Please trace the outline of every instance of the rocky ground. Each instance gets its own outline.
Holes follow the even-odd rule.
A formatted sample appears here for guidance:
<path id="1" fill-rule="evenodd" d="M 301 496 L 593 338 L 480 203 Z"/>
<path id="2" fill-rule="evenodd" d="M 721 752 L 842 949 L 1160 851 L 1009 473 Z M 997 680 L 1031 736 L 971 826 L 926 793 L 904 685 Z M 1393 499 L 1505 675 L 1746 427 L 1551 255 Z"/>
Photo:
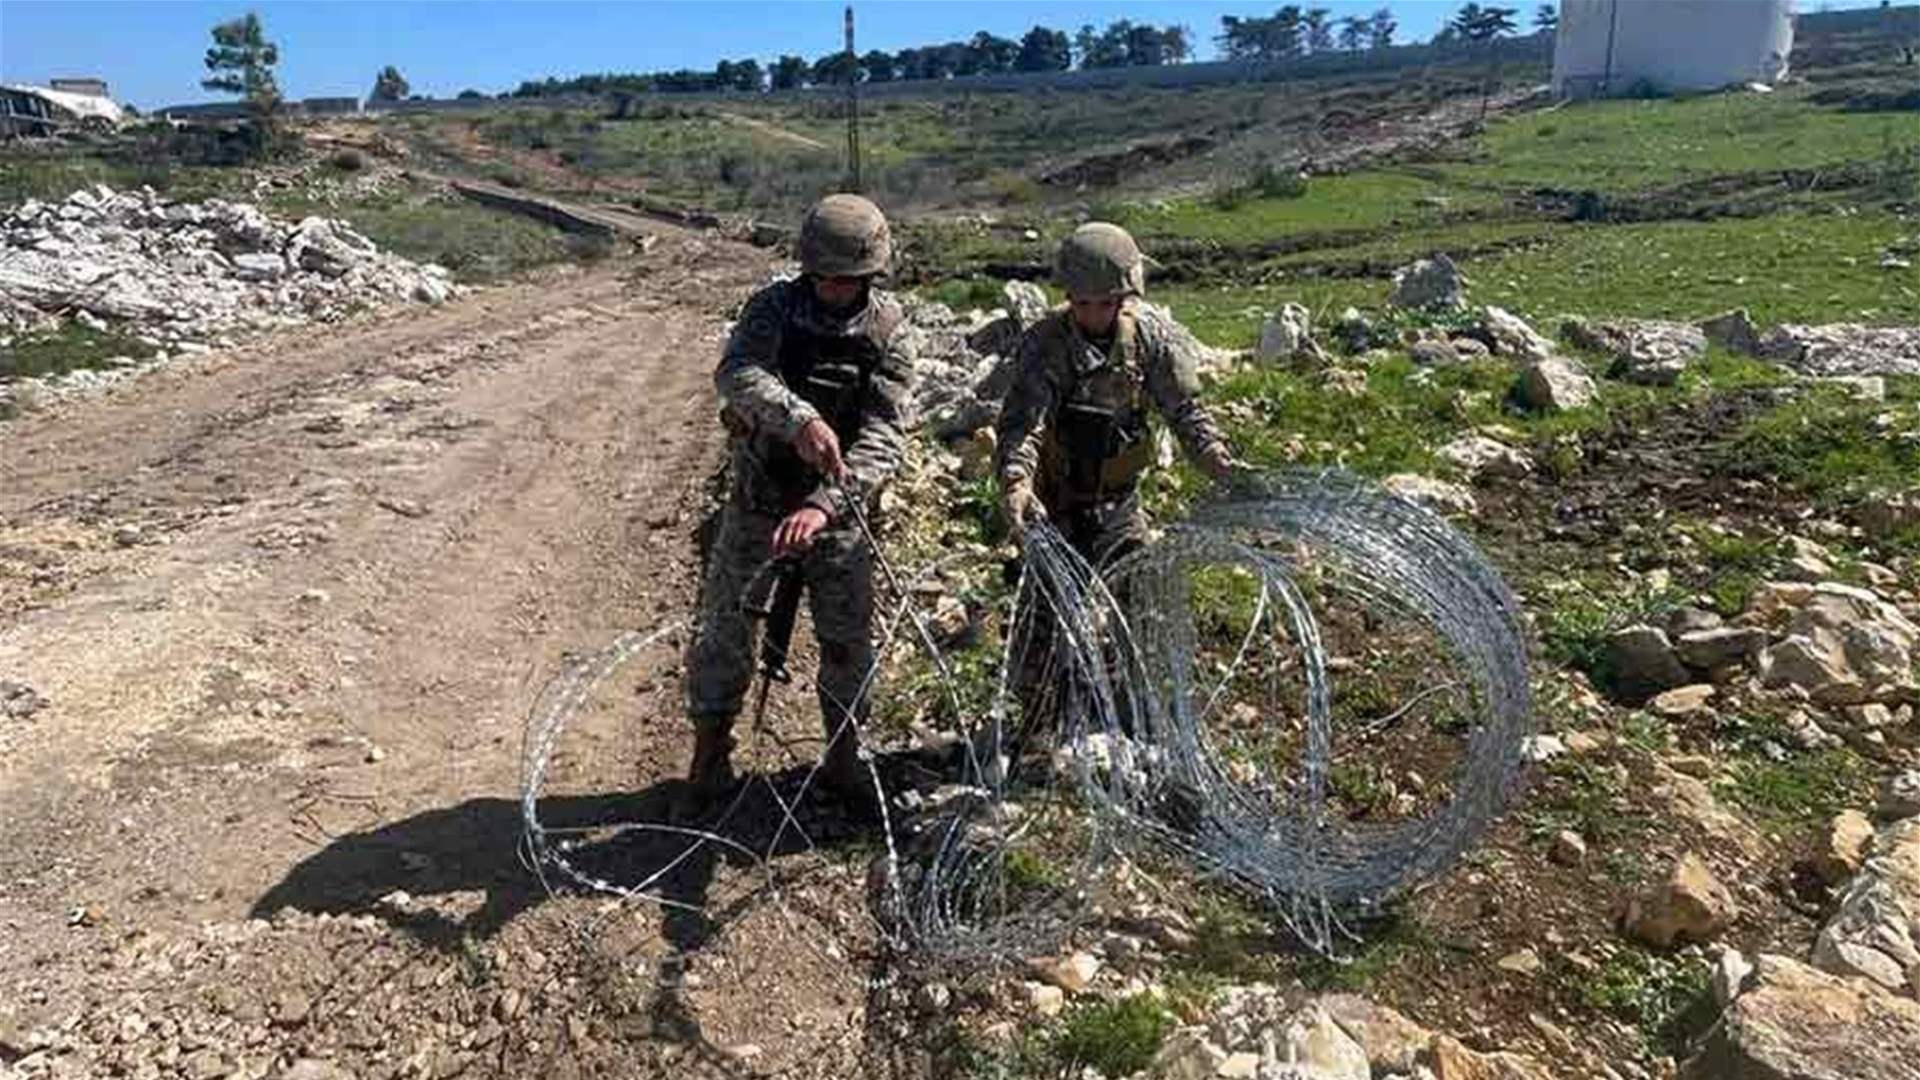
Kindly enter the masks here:
<path id="1" fill-rule="evenodd" d="M 388 254 L 341 221 L 312 216 L 296 223 L 279 220 L 250 204 L 213 199 L 202 203 L 171 202 L 146 189 L 128 193 L 97 186 L 76 191 L 58 203 L 25 202 L 0 218 L 0 349 L 40 334 L 55 333 L 69 320 L 97 332 L 110 327 L 144 348 L 141 355 L 111 358 L 108 371 L 165 361 L 173 354 L 204 352 L 271 329 L 338 321 L 357 310 L 405 302 L 442 303 L 458 292 L 446 270 Z M 18 395 L 55 386 L 69 390 L 99 382 L 100 377 L 84 372 L 78 377 L 9 388 Z"/>
<path id="2" fill-rule="evenodd" d="M 1920 521 L 1920 502 L 1893 491 L 1834 508 L 1715 472 L 1701 450 L 1745 399 L 1715 397 L 1600 433 L 1567 475 L 1512 431 L 1480 430 L 1440 448 L 1449 475 L 1399 474 L 1388 484 L 1457 517 L 1514 579 L 1545 637 L 1574 554 L 1619 556 L 1618 585 L 1679 598 L 1592 635 L 1590 665 L 1539 661 L 1538 783 L 1462 865 L 1408 897 L 1400 921 L 1366 925 L 1344 967 L 1290 953 L 1284 937 L 1208 887 L 1123 864 L 1070 939 L 996 965 L 933 972 L 894 963 L 867 915 L 866 868 L 879 843 L 817 805 L 800 809 L 812 843 L 765 863 L 705 851 L 677 865 L 652 904 L 545 890 L 517 859 L 516 746 L 523 718 L 564 658 L 690 611 L 720 445 L 707 376 L 733 306 L 770 268 L 753 249 L 672 231 L 639 258 L 461 295 L 322 219 L 280 223 L 236 203 L 173 207 L 141 195 L 88 193 L 10 216 L 1 284 L 19 316 L 110 319 L 167 347 L 171 361 L 96 394 L 53 400 L 0 428 L 0 826 L 11 839 L 0 862 L 0 1075 L 82 1077 L 1086 1075 L 1255 1078 L 1899 1077 L 1920 1054 L 1919 570 L 1895 540 Z M 1491 357 L 1507 365 L 1518 406 L 1541 416 L 1579 412 L 1610 384 L 1674 384 L 1718 347 L 1784 368 L 1781 398 L 1826 387 L 1880 400 L 1916 359 L 1911 330 L 1576 320 L 1550 334 L 1469 299 L 1456 272 L 1438 260 L 1402 273 L 1394 301 L 1423 320 L 1353 311 L 1320 328 L 1303 308 L 1281 308 L 1250 355 L 1211 354 L 1210 379 L 1261 366 L 1296 369 L 1343 395 L 1369 395 L 1366 367 L 1402 350 L 1431 371 Z M 981 480 L 1011 344 L 1046 308 L 1044 293 L 1016 283 L 995 312 L 909 306 L 927 436 L 893 501 L 900 558 L 961 550 L 996 568 L 990 539 L 959 512 Z M 542 819 L 583 825 L 664 816 L 684 754 L 675 637 L 588 704 L 555 764 Z M 1709 536 L 1640 558 L 1667 511 L 1709 509 L 1724 530 L 1768 529 L 1780 544 L 1733 610 L 1685 587 Z M 1833 814 L 1769 817 L 1744 800 L 1770 763 L 1804 761 L 1848 762 Z M 781 696 L 748 761 L 783 784 L 804 757 L 813 721 L 805 679 Z M 685 849 L 614 849 L 609 873 L 635 873 Z M 928 607 L 962 631 L 978 598 L 948 587 Z M 437 301 L 403 317 L 355 310 L 378 299 Z M 1886 402 L 1887 438 L 1907 438 L 1905 401 Z M 742 829 L 765 829 L 774 808 L 754 807 Z"/>

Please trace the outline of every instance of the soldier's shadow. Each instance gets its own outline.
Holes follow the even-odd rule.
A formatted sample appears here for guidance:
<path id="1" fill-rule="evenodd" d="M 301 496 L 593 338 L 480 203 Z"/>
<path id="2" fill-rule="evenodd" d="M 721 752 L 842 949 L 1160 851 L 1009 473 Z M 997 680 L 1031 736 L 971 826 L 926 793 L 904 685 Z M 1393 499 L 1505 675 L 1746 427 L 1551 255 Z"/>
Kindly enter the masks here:
<path id="1" fill-rule="evenodd" d="M 524 847 L 522 803 L 507 798 L 477 798 L 341 837 L 299 863 L 254 903 L 250 915 L 263 919 L 288 909 L 312 913 L 370 913 L 434 948 L 458 952 L 474 939 L 490 938 L 514 918 L 554 897 L 584 891 L 579 877 L 624 889 L 648 881 L 642 896 L 663 902 L 669 914 L 662 927 L 671 944 L 683 952 L 697 950 L 750 903 L 735 900 L 725 912 L 707 912 L 709 890 L 722 864 L 750 868 L 758 862 L 866 842 L 880 827 L 848 820 L 833 803 L 798 794 L 809 768 L 797 765 L 780 773 L 750 778 L 725 821 L 716 821 L 733 795 L 701 817 L 677 821 L 673 811 L 685 788 L 684 780 L 663 781 L 638 792 L 542 798 L 537 804 L 537 816 L 577 878 L 551 865 L 536 866 Z M 432 904 L 382 902 L 397 891 L 418 900 L 478 892 L 481 902 L 461 915 L 448 915 Z M 883 776 L 925 766 L 916 754 L 885 755 L 878 763 Z M 698 835 L 709 830 L 723 841 Z"/>

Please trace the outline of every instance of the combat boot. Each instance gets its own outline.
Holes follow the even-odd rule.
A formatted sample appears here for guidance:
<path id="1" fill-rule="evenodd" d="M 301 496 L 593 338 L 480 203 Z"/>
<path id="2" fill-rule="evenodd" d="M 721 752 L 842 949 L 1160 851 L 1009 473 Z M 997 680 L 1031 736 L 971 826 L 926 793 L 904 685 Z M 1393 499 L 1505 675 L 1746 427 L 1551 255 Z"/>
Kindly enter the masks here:
<path id="1" fill-rule="evenodd" d="M 693 720 L 696 736 L 695 748 L 688 774 L 688 781 L 695 796 L 701 799 L 711 799 L 731 789 L 737 783 L 730 757 L 735 744 L 731 731 L 732 717 L 707 717 L 695 716 Z"/>
<path id="2" fill-rule="evenodd" d="M 851 818 L 864 821 L 876 820 L 881 816 L 880 795 L 874 775 L 859 757 L 857 738 L 850 729 L 833 741 L 818 768 L 817 781 L 825 793 L 833 797 L 846 808 Z"/>

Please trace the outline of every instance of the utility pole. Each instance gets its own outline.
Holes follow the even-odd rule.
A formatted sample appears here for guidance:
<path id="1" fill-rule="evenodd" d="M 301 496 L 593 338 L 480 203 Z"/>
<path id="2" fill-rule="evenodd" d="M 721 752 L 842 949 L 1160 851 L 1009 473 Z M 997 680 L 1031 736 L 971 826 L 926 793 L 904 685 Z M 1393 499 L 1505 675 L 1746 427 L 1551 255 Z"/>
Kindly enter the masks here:
<path id="1" fill-rule="evenodd" d="M 859 138 L 859 101 L 858 94 L 859 72 L 854 40 L 854 18 L 852 4 L 847 4 L 844 13 L 844 22 L 846 67 L 848 86 L 848 121 L 847 148 L 849 183 L 848 190 L 858 193 L 862 190 L 862 177 Z"/>

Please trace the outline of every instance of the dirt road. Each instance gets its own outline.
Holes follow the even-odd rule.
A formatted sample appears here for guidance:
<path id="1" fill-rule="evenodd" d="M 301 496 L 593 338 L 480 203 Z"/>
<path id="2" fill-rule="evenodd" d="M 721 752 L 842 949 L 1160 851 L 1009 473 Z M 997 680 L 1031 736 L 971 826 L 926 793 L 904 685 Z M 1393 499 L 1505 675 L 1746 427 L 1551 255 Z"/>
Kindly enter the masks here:
<path id="1" fill-rule="evenodd" d="M 567 272 L 356 325 L 310 328 L 255 346 L 181 363 L 102 397 L 0 428 L 0 677 L 30 684 L 47 705 L 0 729 L 0 985 L 0 1075 L 275 1076 L 302 1057 L 353 1076 L 630 1075 L 640 1061 L 706 1062 L 718 1071 L 841 1074 L 860 1041 L 861 973 L 836 950 L 757 948 L 793 938 L 791 908 L 719 922 L 642 904 L 605 915 L 593 899 L 548 900 L 516 860 L 518 747 L 526 710 L 564 655 L 687 612 L 696 591 L 694 533 L 720 453 L 709 378 L 727 312 L 765 272 L 765 257 L 746 247 L 675 235 L 636 264 Z M 687 751 L 671 654 L 635 666 L 583 722 L 584 749 L 560 762 L 555 813 L 587 818 L 656 796 Z M 706 857 L 675 879 L 711 908 L 760 886 Z M 822 858 L 821 919 L 842 919 L 835 892 L 857 872 Z"/>

